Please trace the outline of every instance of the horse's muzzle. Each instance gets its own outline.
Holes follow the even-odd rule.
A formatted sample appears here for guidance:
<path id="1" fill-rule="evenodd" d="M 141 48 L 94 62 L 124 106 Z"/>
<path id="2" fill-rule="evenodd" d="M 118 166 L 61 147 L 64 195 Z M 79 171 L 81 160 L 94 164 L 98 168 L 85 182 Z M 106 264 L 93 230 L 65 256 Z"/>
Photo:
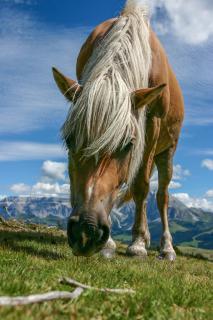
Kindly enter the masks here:
<path id="1" fill-rule="evenodd" d="M 89 219 L 89 220 L 82 218 L 78 216 L 71 216 L 68 221 L 67 230 L 68 242 L 72 249 L 74 255 L 81 256 L 90 256 L 99 251 L 103 248 L 109 237 L 110 231 L 109 225 L 103 221 L 91 221 L 94 219 Z"/>

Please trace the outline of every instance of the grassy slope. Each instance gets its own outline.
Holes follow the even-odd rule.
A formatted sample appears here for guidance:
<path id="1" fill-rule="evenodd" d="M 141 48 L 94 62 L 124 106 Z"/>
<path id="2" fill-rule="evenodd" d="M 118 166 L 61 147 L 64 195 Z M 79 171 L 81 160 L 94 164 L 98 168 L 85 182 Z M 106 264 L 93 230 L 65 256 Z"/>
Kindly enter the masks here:
<path id="1" fill-rule="evenodd" d="M 0 308 L 0 319 L 68 319 L 213 319 L 211 303 L 213 285 L 212 276 L 213 267 L 211 262 L 188 257 L 179 256 L 175 264 L 156 260 L 156 252 L 151 252 L 149 258 L 145 261 L 124 257 L 124 247 L 120 246 L 116 258 L 108 262 L 99 256 L 86 259 L 73 257 L 62 232 L 56 230 L 33 226 L 27 228 L 23 225 L 12 223 L 6 226 L 0 220 L 0 295 L 25 295 L 33 293 L 39 293 L 57 289 L 62 290 L 69 290 L 69 288 L 58 283 L 58 279 L 62 276 L 69 276 L 84 283 L 102 287 L 133 288 L 137 291 L 137 295 L 125 295 L 105 294 L 89 291 L 85 292 L 77 301 L 64 301 L 50 302 L 38 305 L 14 308 Z"/>
<path id="2" fill-rule="evenodd" d="M 211 250 L 213 247 L 213 231 L 212 224 L 208 225 L 208 223 L 204 222 L 197 222 L 192 224 L 187 222 L 182 221 L 170 221 L 170 230 L 175 244 L 181 246 L 185 246 L 197 248 L 207 249 Z M 161 224 L 157 222 L 149 222 L 149 229 L 151 234 L 152 246 L 159 246 L 159 240 L 161 236 L 162 228 Z M 131 240 L 131 231 L 128 231 L 124 233 L 117 233 L 114 238 L 119 241 L 123 241 L 128 244 Z"/>

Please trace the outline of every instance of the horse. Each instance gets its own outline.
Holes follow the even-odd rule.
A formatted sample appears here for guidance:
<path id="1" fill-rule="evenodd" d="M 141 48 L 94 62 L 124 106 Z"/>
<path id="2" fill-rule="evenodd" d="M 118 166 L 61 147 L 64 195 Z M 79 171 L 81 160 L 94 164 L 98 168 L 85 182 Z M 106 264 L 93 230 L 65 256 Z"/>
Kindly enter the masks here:
<path id="1" fill-rule="evenodd" d="M 75 256 L 90 256 L 100 251 L 115 252 L 116 246 L 110 234 L 111 223 L 110 214 L 114 206 L 131 200 L 135 202 L 135 219 L 132 231 L 132 241 L 125 252 L 130 256 L 138 256 L 145 259 L 150 242 L 150 235 L 148 227 L 146 211 L 146 201 L 150 187 L 150 180 L 154 167 L 158 172 L 158 188 L 156 196 L 162 224 L 162 233 L 159 258 L 172 261 L 176 258 L 168 221 L 168 204 L 169 198 L 168 187 L 172 178 L 173 170 L 173 158 L 176 150 L 184 116 L 184 102 L 180 86 L 170 65 L 164 49 L 150 25 L 148 10 L 139 0 L 127 0 L 126 4 L 119 17 L 109 19 L 97 26 L 89 36 L 79 52 L 76 65 L 77 81 L 70 79 L 53 67 L 53 75 L 58 87 L 67 100 L 72 103 L 62 130 L 62 137 L 68 151 L 68 166 L 71 189 L 71 198 L 72 212 L 68 220 L 67 230 L 68 242 Z M 121 190 L 125 184 L 128 188 L 121 198 Z"/>

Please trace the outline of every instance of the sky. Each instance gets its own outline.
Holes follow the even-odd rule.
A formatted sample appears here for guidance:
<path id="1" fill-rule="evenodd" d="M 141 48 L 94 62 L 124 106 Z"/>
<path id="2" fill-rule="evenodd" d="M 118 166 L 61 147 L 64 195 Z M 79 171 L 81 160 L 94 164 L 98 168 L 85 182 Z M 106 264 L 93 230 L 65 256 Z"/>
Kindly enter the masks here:
<path id="1" fill-rule="evenodd" d="M 75 65 L 77 56 L 81 46 L 93 28 L 104 20 L 118 16 L 124 6 L 125 0 L 89 1 L 51 0 L 0 0 L 0 187 L 0 199 L 6 195 L 52 195 L 67 196 L 69 192 L 69 182 L 66 169 L 66 152 L 63 147 L 60 136 L 60 129 L 66 117 L 69 106 L 57 89 L 51 74 L 51 67 L 55 66 L 75 80 Z M 213 212 L 213 86 L 213 1 L 209 0 L 143 0 L 149 5 L 152 26 L 165 48 L 171 64 L 177 76 L 184 94 L 186 114 L 183 128 L 177 152 L 174 161 L 174 174 L 169 191 L 189 206 L 199 207 Z M 157 177 L 155 173 L 152 182 L 152 188 L 156 188 Z"/>

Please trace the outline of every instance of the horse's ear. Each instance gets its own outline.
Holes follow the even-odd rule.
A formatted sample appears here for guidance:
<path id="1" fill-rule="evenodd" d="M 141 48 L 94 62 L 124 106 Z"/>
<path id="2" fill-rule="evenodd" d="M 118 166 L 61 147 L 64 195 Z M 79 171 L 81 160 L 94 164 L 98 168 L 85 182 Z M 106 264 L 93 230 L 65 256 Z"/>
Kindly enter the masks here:
<path id="1" fill-rule="evenodd" d="M 133 97 L 135 104 L 135 108 L 138 109 L 142 108 L 146 105 L 148 105 L 156 99 L 163 91 L 166 86 L 166 84 L 161 84 L 161 85 L 151 88 L 140 89 L 133 92 Z"/>
<path id="2" fill-rule="evenodd" d="M 60 72 L 55 68 L 53 66 L 52 70 L 53 72 L 53 76 L 58 87 L 62 94 L 70 101 L 74 102 L 76 99 L 80 94 L 82 90 L 82 87 L 75 81 L 66 77 Z"/>

